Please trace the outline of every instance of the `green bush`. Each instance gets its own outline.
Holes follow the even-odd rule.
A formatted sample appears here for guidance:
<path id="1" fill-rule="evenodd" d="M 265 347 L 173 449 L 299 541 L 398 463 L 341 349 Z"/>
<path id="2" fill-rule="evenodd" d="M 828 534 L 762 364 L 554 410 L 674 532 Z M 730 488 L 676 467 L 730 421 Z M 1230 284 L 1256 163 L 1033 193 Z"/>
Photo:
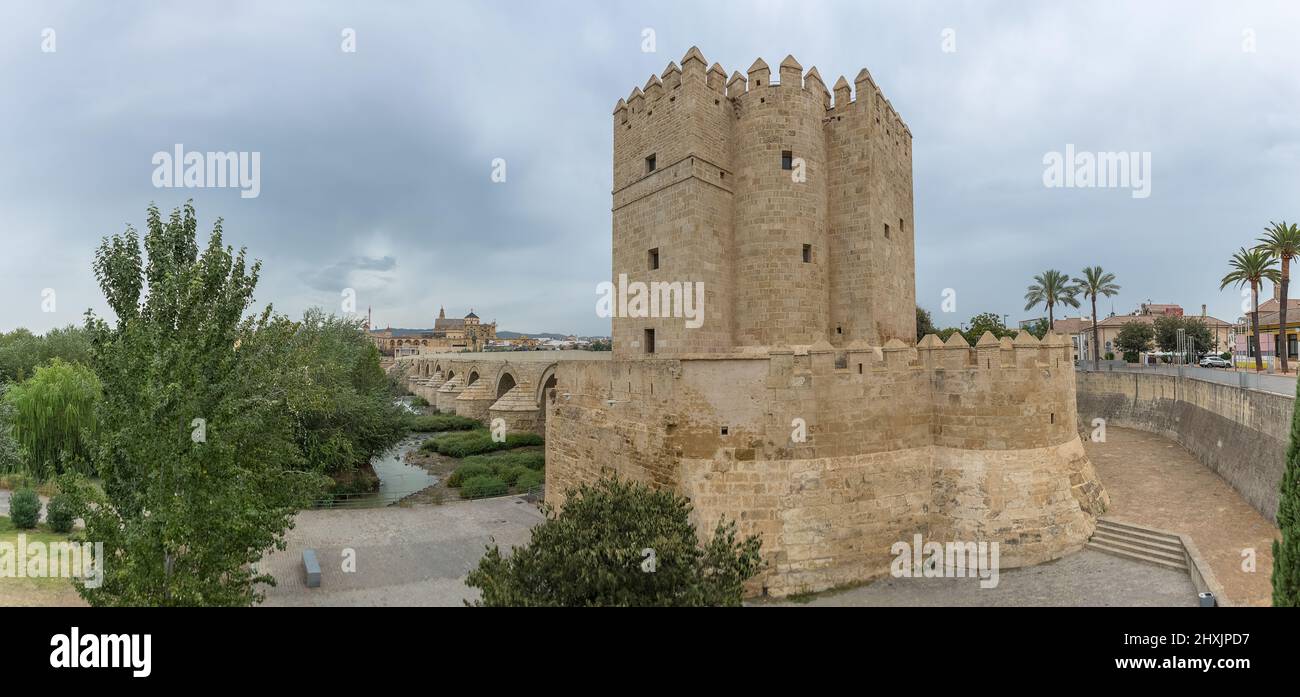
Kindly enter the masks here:
<path id="1" fill-rule="evenodd" d="M 72 504 L 66 495 L 60 494 L 51 498 L 47 506 L 46 517 L 51 530 L 56 533 L 65 534 L 72 530 L 75 515 Z"/>
<path id="2" fill-rule="evenodd" d="M 655 491 L 644 485 L 606 479 L 568 491 L 562 511 L 545 506 L 546 520 L 531 529 L 531 541 L 506 555 L 493 543 L 465 583 L 482 591 L 475 604 L 485 606 L 740 606 L 744 583 L 763 569 L 759 537 L 738 538 L 735 522 L 718 521 L 712 536 L 703 543 L 690 521 L 691 503 L 672 491 Z M 645 548 L 654 549 L 654 573 L 647 573 Z"/>
<path id="3" fill-rule="evenodd" d="M 1220 357 L 1225 360 L 1232 360 L 1232 354 L 1229 352 L 1224 351 L 1226 352 L 1220 353 Z"/>
<path id="4" fill-rule="evenodd" d="M 530 491 L 541 487 L 544 483 L 544 473 L 532 470 L 528 470 L 519 476 L 515 483 L 515 487 L 521 491 Z"/>
<path id="5" fill-rule="evenodd" d="M 520 477 L 526 473 L 533 473 L 532 469 L 519 465 L 501 468 L 498 472 L 498 476 L 510 486 L 516 486 Z"/>
<path id="6" fill-rule="evenodd" d="M 481 455 L 475 455 L 464 458 L 463 462 L 467 464 L 472 462 L 490 464 L 496 472 L 501 469 L 517 466 L 521 466 L 535 470 L 542 470 L 545 463 L 545 452 L 540 450 L 528 450 L 526 451 L 512 451 L 498 452 Z"/>
<path id="7" fill-rule="evenodd" d="M 461 497 L 470 499 L 504 495 L 509 492 L 507 484 L 499 478 L 489 475 L 480 475 L 465 480 L 462 484 L 460 490 Z"/>
<path id="8" fill-rule="evenodd" d="M 423 397 L 419 395 L 414 395 L 409 402 L 411 406 L 416 407 L 426 407 L 430 406 L 428 401 Z"/>
<path id="9" fill-rule="evenodd" d="M 519 447 L 543 444 L 544 440 L 541 435 L 530 433 L 511 433 L 501 442 L 494 441 L 489 431 L 484 429 L 457 433 L 450 433 L 438 436 L 426 442 L 425 448 L 454 457 L 462 457 L 500 450 L 507 450 Z"/>
<path id="10" fill-rule="evenodd" d="M 447 486 L 454 488 L 461 487 L 466 480 L 476 477 L 485 476 L 495 476 L 496 472 L 495 468 L 486 463 L 471 463 L 467 462 L 460 465 L 449 477 L 447 481 Z"/>
<path id="11" fill-rule="evenodd" d="M 1107 352 L 1105 355 L 1105 360 L 1106 360 L 1110 361 L 1115 360 L 1115 354 L 1112 352 Z"/>
<path id="12" fill-rule="evenodd" d="M 39 521 L 41 503 L 35 490 L 27 487 L 13 492 L 10 502 L 10 517 L 17 529 L 32 529 L 36 527 Z"/>
<path id="13" fill-rule="evenodd" d="M 435 414 L 411 414 L 407 416 L 406 423 L 408 430 L 422 432 L 465 431 L 481 428 L 481 424 L 477 420 L 459 415 L 434 413 Z"/>

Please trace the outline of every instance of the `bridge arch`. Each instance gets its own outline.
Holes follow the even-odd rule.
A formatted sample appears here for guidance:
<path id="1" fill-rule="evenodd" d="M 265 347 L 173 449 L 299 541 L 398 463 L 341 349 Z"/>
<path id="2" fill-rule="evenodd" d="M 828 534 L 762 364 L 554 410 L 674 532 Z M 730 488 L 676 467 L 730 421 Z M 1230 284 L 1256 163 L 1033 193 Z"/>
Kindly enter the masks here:
<path id="1" fill-rule="evenodd" d="M 503 369 L 497 380 L 496 387 L 496 399 L 499 399 L 516 386 L 517 382 L 515 376 L 507 369 Z"/>

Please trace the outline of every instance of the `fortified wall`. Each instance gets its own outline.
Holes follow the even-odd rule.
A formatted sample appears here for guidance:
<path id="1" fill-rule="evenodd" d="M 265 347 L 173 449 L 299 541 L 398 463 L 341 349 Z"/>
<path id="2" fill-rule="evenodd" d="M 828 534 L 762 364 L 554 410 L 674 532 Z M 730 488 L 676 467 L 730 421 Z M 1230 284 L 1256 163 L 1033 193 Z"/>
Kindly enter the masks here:
<path id="1" fill-rule="evenodd" d="M 1084 372 L 1078 375 L 1078 416 L 1083 434 L 1092 431 L 1094 418 L 1103 418 L 1110 425 L 1133 428 L 1165 436 L 1185 447 L 1208 467 L 1219 474 L 1268 520 L 1276 524 L 1281 481 L 1285 471 L 1295 397 L 1172 375 L 1147 372 Z"/>
<path id="2" fill-rule="evenodd" d="M 764 355 L 738 354 L 558 365 L 562 388 L 547 412 L 547 501 L 562 505 L 562 491 L 608 473 L 677 491 L 692 500 L 694 523 L 708 535 L 721 516 L 736 521 L 742 534 L 761 533 L 768 570 L 751 591 L 777 597 L 870 580 L 889 572 L 892 544 L 919 533 L 928 541 L 999 541 L 1003 568 L 1047 561 L 1082 547 L 1108 500 L 1075 432 L 1074 373 L 1067 345 L 1057 336 L 1042 343 L 1023 333 L 1014 341 L 986 336 L 972 349 L 957 335 L 946 345 L 931 335 L 915 348 L 894 340 L 883 347 L 819 345 L 773 350 Z"/>

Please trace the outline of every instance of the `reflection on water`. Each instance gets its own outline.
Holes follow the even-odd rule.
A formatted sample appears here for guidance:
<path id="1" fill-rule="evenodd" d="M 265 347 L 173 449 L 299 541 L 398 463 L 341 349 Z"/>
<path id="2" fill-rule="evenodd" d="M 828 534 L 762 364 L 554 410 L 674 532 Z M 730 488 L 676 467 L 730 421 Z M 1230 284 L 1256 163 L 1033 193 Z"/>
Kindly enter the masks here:
<path id="1" fill-rule="evenodd" d="M 424 438 L 408 437 L 393 448 L 378 456 L 372 461 L 373 469 L 381 481 L 377 497 L 385 503 L 391 503 L 437 483 L 438 479 L 420 467 L 407 464 L 404 460 L 405 454 L 417 448 Z"/>

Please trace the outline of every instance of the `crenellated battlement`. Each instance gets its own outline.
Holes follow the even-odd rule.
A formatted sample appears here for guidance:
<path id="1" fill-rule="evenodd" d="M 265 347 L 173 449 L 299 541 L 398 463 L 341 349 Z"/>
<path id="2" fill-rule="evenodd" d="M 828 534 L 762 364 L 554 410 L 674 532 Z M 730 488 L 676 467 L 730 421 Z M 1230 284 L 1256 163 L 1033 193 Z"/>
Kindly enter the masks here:
<path id="1" fill-rule="evenodd" d="M 697 47 L 693 47 L 682 57 L 681 66 L 671 61 L 661 74 L 650 76 L 645 85 L 634 88 L 628 97 L 618 99 L 613 112 L 617 122 L 624 125 L 644 122 L 636 116 L 652 116 L 658 102 L 666 97 L 673 99 L 673 91 L 693 81 L 734 104 L 751 93 L 774 88 L 790 88 L 799 89 L 821 99 L 822 107 L 832 116 L 842 116 L 854 110 L 870 111 L 911 139 L 912 132 L 875 82 L 866 68 L 860 70 L 852 84 L 842 75 L 836 81 L 833 90 L 829 89 L 815 65 L 805 72 L 793 55 L 787 55 L 778 68 L 776 82 L 771 79 L 771 69 L 762 58 L 757 59 L 744 74 L 737 71 L 728 78 L 726 70 L 716 62 L 705 70 L 705 59 Z"/>

